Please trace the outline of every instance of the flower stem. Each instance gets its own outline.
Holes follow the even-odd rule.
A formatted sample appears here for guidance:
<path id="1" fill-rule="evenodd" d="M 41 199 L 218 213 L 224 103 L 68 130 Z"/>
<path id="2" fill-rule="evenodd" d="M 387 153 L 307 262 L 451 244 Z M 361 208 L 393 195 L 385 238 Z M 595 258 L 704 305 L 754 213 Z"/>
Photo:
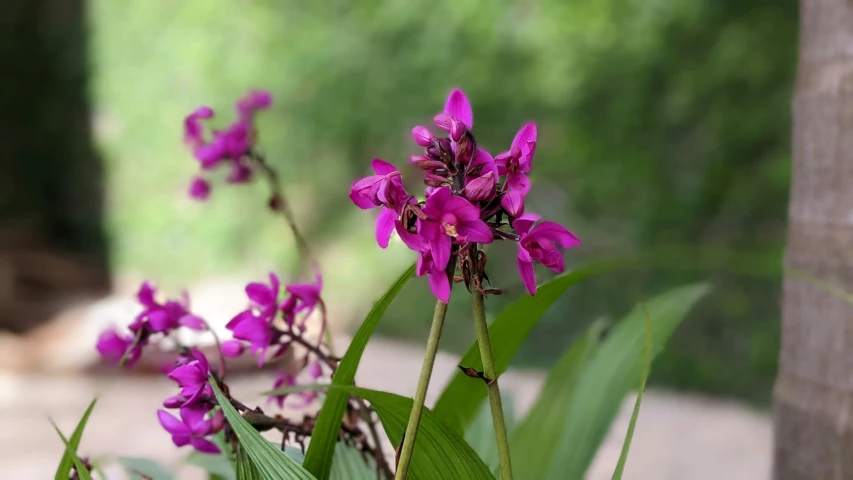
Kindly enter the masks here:
<path id="1" fill-rule="evenodd" d="M 413 453 L 418 429 L 433 368 L 448 305 L 439 300 L 436 304 L 433 319 L 421 372 L 410 416 L 401 447 L 395 476 L 395 480 L 406 480 L 409 466 Z"/>
<path id="2" fill-rule="evenodd" d="M 484 368 L 484 375 L 487 379 L 488 395 L 496 437 L 501 473 L 501 480 L 512 480 L 512 468 L 503 409 L 497 377 L 497 373 L 495 368 L 485 315 L 484 297 L 477 289 L 471 288 L 472 302 L 475 325 L 481 357 Z"/>

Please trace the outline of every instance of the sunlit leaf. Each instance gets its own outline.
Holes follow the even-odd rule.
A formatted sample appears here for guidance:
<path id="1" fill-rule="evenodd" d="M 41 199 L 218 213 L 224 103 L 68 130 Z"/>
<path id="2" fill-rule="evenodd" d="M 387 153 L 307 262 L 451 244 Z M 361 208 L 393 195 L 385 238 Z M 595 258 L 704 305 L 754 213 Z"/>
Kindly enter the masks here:
<path id="1" fill-rule="evenodd" d="M 330 475 L 339 431 L 349 395 L 344 389 L 332 389 L 326 398 L 319 413 L 303 466 L 320 480 L 327 480 Z M 390 304 L 414 274 L 414 265 L 402 274 L 374 306 L 353 338 L 335 373 L 333 380 L 334 385 L 348 386 L 353 384 L 357 368 L 365 348 L 378 322 Z"/>

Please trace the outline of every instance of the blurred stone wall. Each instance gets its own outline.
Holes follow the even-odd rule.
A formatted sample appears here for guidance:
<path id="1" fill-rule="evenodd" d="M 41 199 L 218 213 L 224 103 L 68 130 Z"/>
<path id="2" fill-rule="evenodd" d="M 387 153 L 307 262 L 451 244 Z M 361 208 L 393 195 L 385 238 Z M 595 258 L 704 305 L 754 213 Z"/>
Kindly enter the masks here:
<path id="1" fill-rule="evenodd" d="M 0 4 L 0 149 L 0 329 L 16 331 L 29 330 L 48 319 L 68 302 L 81 297 L 103 293 L 109 288 L 103 219 L 103 193 L 101 163 L 92 142 L 91 119 L 87 88 L 88 65 L 86 46 L 87 31 L 85 2 L 81 0 L 3 0 Z"/>

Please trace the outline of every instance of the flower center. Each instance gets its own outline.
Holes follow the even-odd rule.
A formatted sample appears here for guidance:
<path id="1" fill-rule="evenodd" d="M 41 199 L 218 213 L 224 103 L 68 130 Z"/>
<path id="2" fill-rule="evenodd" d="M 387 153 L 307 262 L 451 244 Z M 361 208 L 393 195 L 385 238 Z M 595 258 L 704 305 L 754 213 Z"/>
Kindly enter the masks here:
<path id="1" fill-rule="evenodd" d="M 441 221 L 446 234 L 455 238 L 458 234 L 456 228 L 458 222 L 458 218 L 452 213 L 446 213 L 442 215 Z"/>

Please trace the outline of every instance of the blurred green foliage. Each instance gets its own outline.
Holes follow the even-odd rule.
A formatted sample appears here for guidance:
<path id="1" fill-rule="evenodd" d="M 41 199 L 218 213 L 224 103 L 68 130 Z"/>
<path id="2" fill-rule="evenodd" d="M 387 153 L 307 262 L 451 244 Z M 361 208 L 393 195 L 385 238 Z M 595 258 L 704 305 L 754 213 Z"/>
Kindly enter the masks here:
<path id="1" fill-rule="evenodd" d="M 296 263 L 289 234 L 261 209 L 263 186 L 215 189 L 211 204 L 202 208 L 185 198 L 184 190 L 195 166 L 181 145 L 180 119 L 194 107 L 205 102 L 218 109 L 220 122 L 229 122 L 232 101 L 250 87 L 270 88 L 276 96 L 275 108 L 259 119 L 263 146 L 281 171 L 306 234 L 325 248 L 327 276 L 342 294 L 373 298 L 412 256 L 399 247 L 382 253 L 373 242 L 370 216 L 352 207 L 346 197 L 352 179 L 367 172 L 369 159 L 379 156 L 402 165 L 417 150 L 407 134 L 412 125 L 427 124 L 453 86 L 465 88 L 475 107 L 475 130 L 479 143 L 494 153 L 504 150 L 523 121 L 536 120 L 540 130 L 529 209 L 570 226 L 586 244 L 569 255 L 570 263 L 622 253 L 666 251 L 669 246 L 711 246 L 721 252 L 756 251 L 754 266 L 726 253 L 722 262 L 702 268 L 661 268 L 594 279 L 576 288 L 549 313 L 517 360 L 520 365 L 548 365 L 597 316 L 619 318 L 634 303 L 673 286 L 710 276 L 716 291 L 693 312 L 655 365 L 652 382 L 741 396 L 760 403 L 767 400 L 775 368 L 779 330 L 779 277 L 772 273 L 781 262 L 789 173 L 790 94 L 796 57 L 797 9 L 795 0 L 569 0 L 467 2 L 406 0 L 361 0 L 314 2 L 205 0 L 128 2 L 94 0 L 91 11 L 96 131 L 108 162 L 109 220 L 116 264 L 175 282 L 241 269 L 293 268 Z M 424 284 L 413 281 L 382 326 L 386 333 L 422 340 L 428 328 L 430 301 Z M 489 250 L 491 276 L 510 298 L 522 294 L 511 245 Z M 456 295 L 444 346 L 459 351 L 474 338 L 465 295 Z M 501 299 L 489 301 L 492 314 L 501 307 Z"/>

